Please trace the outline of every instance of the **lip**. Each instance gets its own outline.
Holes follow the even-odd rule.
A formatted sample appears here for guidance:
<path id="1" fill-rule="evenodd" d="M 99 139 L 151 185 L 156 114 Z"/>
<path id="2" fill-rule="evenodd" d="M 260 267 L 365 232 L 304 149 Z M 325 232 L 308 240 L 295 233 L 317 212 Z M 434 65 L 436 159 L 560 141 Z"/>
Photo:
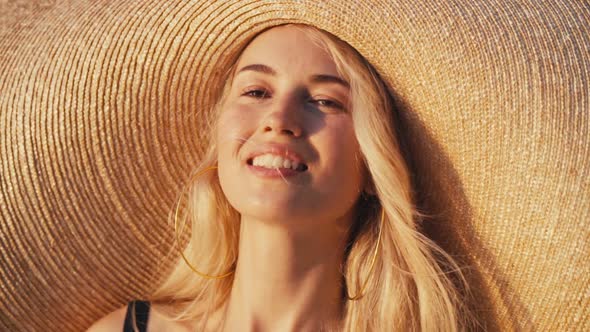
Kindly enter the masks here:
<path id="1" fill-rule="evenodd" d="M 296 149 L 291 148 L 287 145 L 280 144 L 274 143 L 268 143 L 258 147 L 247 155 L 246 162 L 250 161 L 257 156 L 270 153 L 295 161 L 299 163 L 305 163 L 304 159 L 294 150 Z"/>
<path id="2" fill-rule="evenodd" d="M 248 168 L 258 176 L 273 178 L 282 178 L 294 176 L 307 172 L 308 167 L 304 160 L 293 148 L 287 145 L 272 143 L 268 143 L 258 147 L 253 151 L 248 154 L 245 160 L 245 163 Z M 296 162 L 305 165 L 305 170 L 301 171 L 281 167 L 277 168 L 269 168 L 251 165 L 252 160 L 256 157 L 264 154 L 272 154 L 295 161 Z"/>
<path id="3" fill-rule="evenodd" d="M 293 148 L 283 144 L 270 143 L 259 146 L 253 151 L 248 154 L 245 161 L 248 164 L 255 158 L 261 155 L 269 153 L 272 154 L 295 161 L 301 164 L 307 165 L 301 156 Z"/>
<path id="4" fill-rule="evenodd" d="M 277 168 L 271 169 L 259 166 L 255 166 L 246 164 L 247 166 L 255 175 L 266 178 L 284 178 L 296 176 L 301 174 L 306 171 L 297 171 L 292 169 L 284 168 Z"/>

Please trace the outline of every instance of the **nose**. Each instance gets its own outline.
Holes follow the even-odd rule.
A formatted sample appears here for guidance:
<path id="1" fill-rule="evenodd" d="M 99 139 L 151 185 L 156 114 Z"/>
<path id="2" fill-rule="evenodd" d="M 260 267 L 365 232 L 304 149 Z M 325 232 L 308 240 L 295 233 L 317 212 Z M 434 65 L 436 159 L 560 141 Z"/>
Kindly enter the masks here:
<path id="1" fill-rule="evenodd" d="M 280 135 L 288 135 L 296 138 L 301 136 L 303 132 L 301 121 L 301 112 L 295 104 L 297 103 L 292 100 L 287 100 L 275 106 L 275 108 L 263 119 L 262 128 L 263 132 L 268 133 L 274 133 Z"/>

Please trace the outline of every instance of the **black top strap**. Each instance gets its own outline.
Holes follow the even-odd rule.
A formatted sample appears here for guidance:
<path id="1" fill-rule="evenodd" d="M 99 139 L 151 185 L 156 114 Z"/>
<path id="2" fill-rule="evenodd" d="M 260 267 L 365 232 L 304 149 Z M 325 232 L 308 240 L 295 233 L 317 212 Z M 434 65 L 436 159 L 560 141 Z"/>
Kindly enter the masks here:
<path id="1" fill-rule="evenodd" d="M 145 301 L 135 300 L 128 303 L 126 315 L 123 330 L 123 332 L 135 332 L 134 325 L 138 330 L 140 332 L 146 332 L 149 317 L 150 305 L 150 301 Z"/>

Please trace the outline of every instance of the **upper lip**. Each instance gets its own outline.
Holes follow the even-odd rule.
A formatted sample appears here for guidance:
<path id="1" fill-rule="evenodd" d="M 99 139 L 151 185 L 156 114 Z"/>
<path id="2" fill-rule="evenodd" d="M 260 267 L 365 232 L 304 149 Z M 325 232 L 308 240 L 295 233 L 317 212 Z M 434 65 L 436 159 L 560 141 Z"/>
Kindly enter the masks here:
<path id="1" fill-rule="evenodd" d="M 257 147 L 252 151 L 247 154 L 246 159 L 246 163 L 250 164 L 254 158 L 260 155 L 267 154 L 272 154 L 286 158 L 301 164 L 305 164 L 304 159 L 296 152 L 294 148 L 290 147 L 287 145 L 275 143 L 268 143 Z"/>

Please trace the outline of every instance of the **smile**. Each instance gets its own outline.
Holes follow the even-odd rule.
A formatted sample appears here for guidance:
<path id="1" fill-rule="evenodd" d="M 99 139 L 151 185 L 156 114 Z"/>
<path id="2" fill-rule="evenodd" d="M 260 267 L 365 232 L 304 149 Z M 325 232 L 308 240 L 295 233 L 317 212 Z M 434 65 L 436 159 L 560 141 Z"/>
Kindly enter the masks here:
<path id="1" fill-rule="evenodd" d="M 288 169 L 299 172 L 307 171 L 307 166 L 303 163 L 291 159 L 287 157 L 274 154 L 270 153 L 265 153 L 252 158 L 247 161 L 248 164 L 254 166 L 270 169 Z"/>

